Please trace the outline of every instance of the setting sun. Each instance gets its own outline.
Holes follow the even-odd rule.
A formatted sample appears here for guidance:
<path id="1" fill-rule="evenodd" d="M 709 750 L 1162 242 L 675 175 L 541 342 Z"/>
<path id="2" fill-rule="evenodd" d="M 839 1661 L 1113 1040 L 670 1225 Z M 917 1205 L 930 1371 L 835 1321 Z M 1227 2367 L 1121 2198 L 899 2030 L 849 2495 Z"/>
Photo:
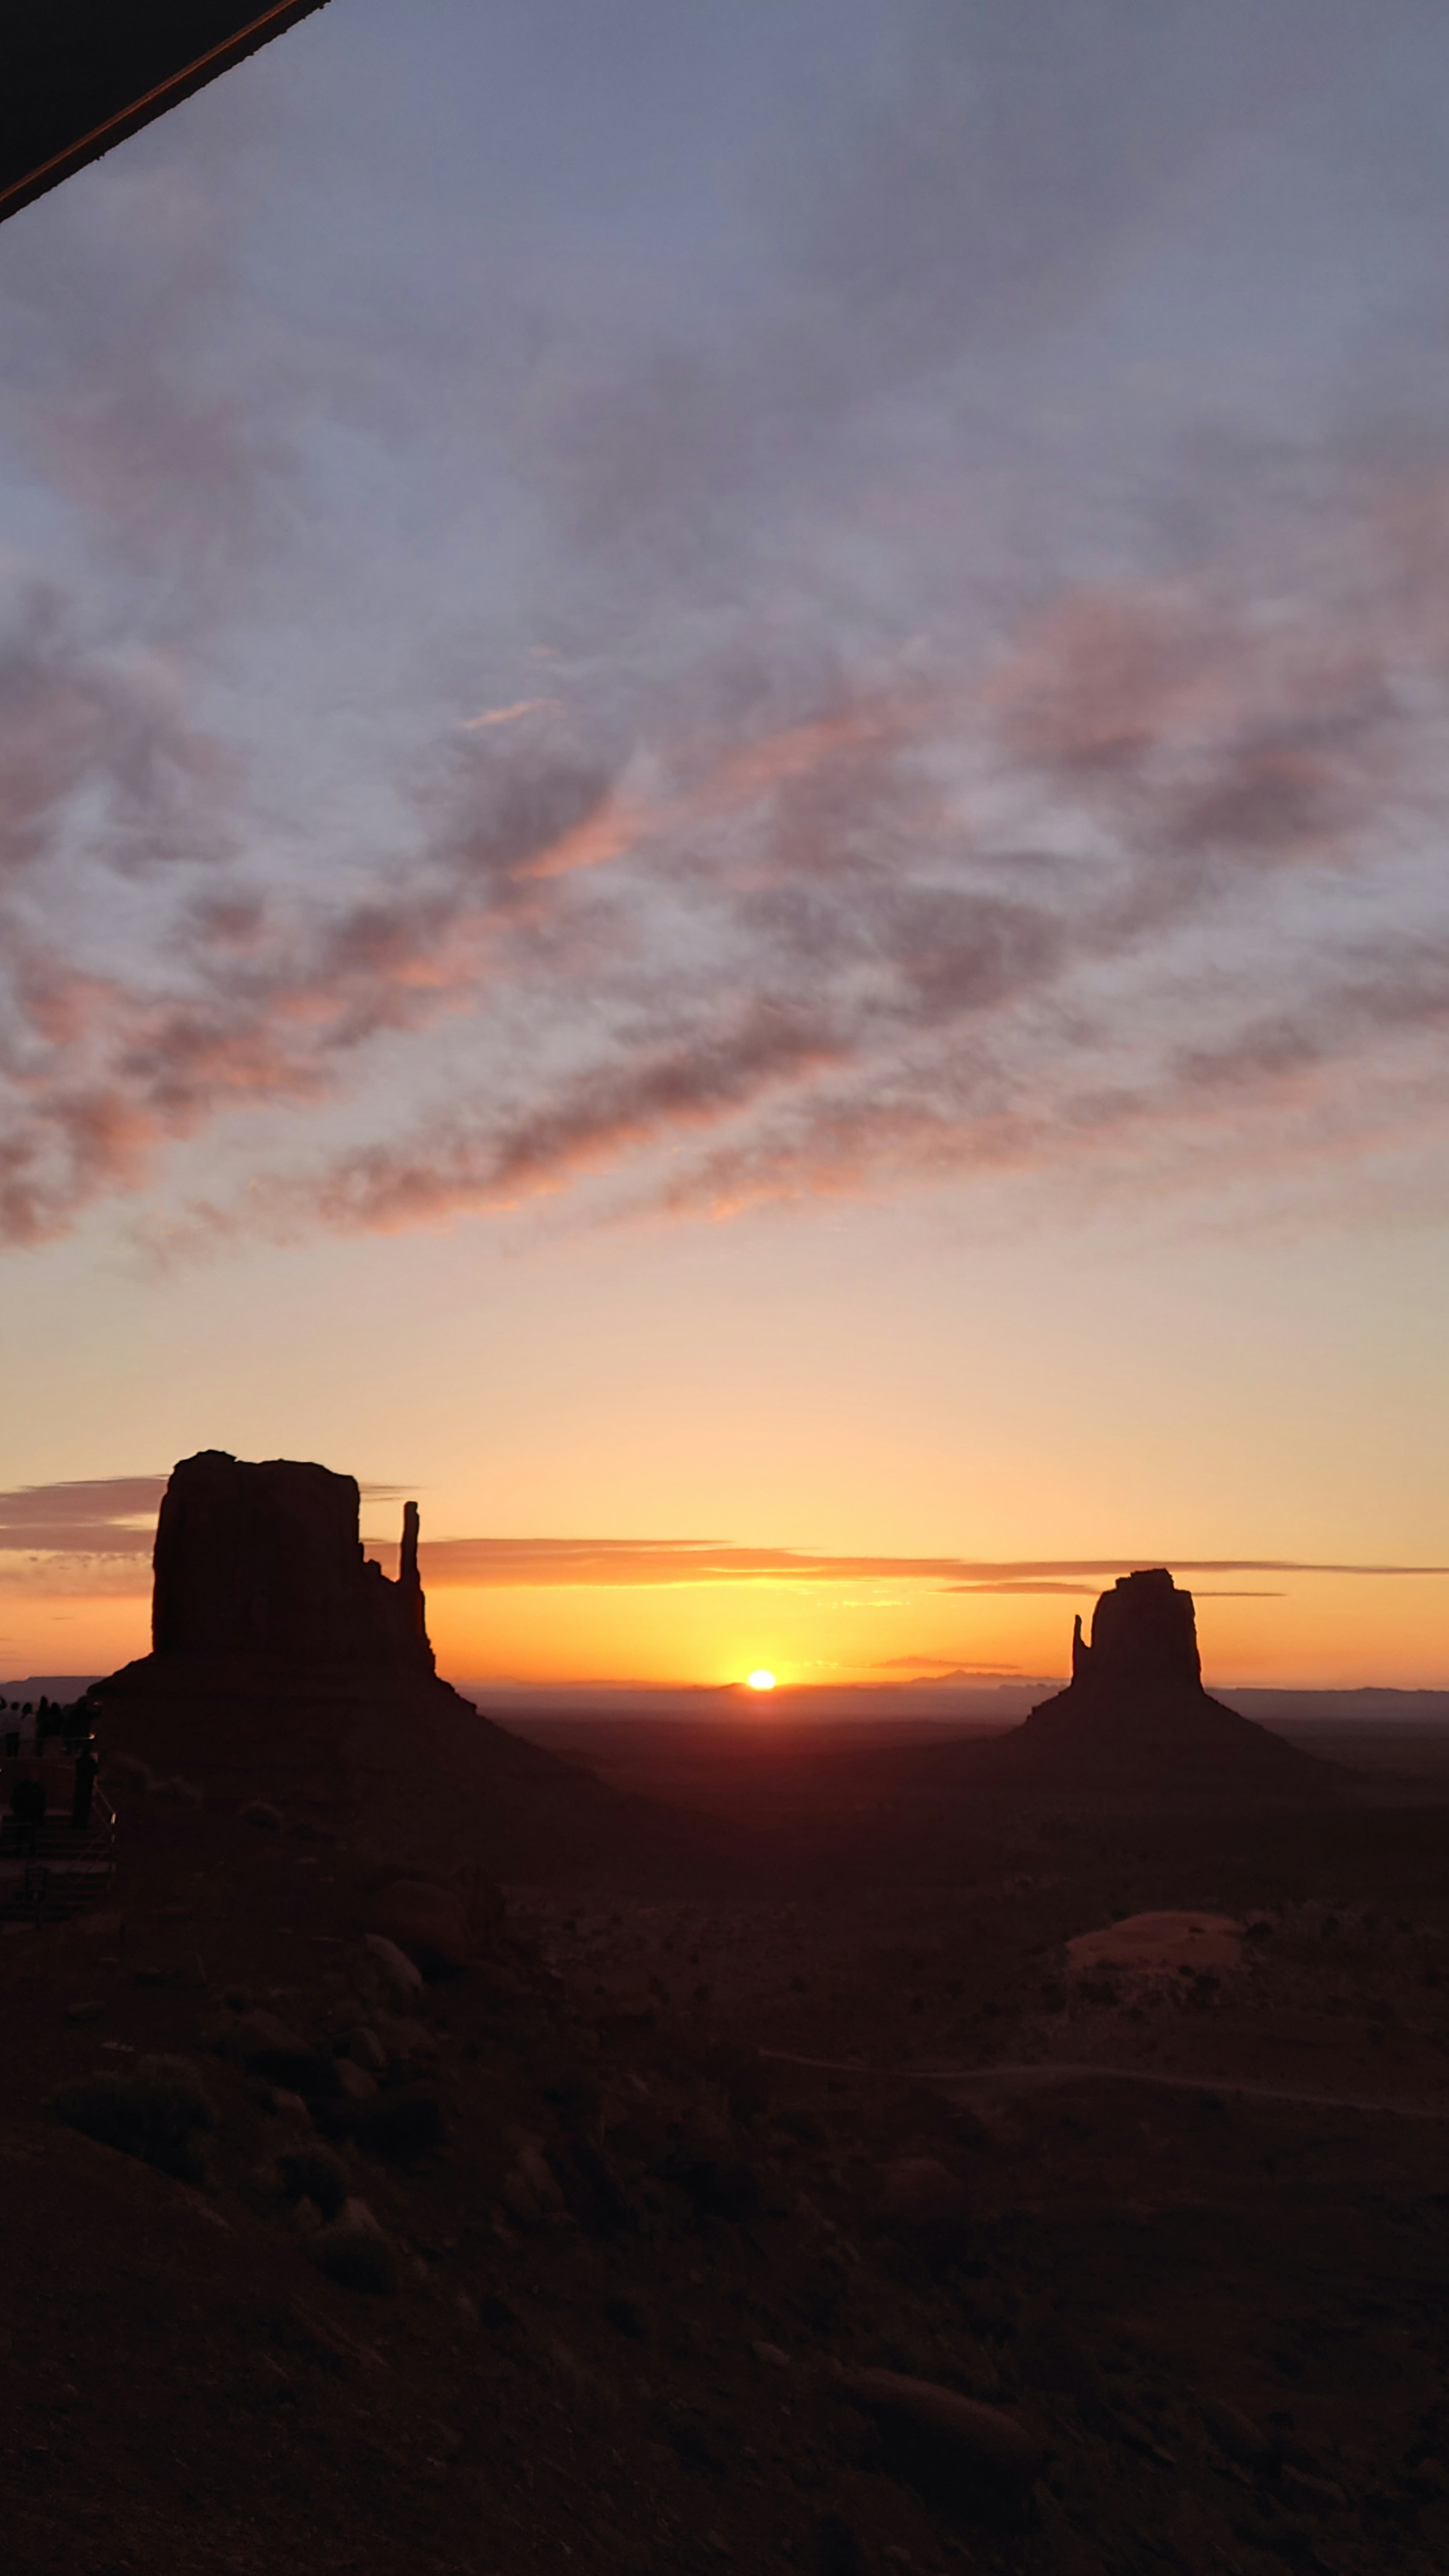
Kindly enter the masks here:
<path id="1" fill-rule="evenodd" d="M 748 1678 L 748 1687 L 756 1691 L 769 1691 L 774 1689 L 776 1685 L 775 1674 L 762 1668 L 751 1672 Z"/>

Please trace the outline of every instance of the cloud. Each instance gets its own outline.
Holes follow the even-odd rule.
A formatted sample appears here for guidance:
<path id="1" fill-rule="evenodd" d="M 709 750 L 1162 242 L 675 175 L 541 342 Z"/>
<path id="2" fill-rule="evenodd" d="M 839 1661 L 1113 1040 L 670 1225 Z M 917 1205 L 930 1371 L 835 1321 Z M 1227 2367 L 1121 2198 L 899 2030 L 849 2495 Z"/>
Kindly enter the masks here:
<path id="1" fill-rule="evenodd" d="M 164 1473 L 106 1478 L 73 1480 L 0 1492 L 0 1553 L 26 1552 L 30 1557 L 151 1558 L 157 1516 L 169 1479 Z M 404 1489 L 390 1484 L 364 1483 L 360 1492 L 368 1502 L 400 1500 Z"/>
<path id="2" fill-rule="evenodd" d="M 424 1537 L 419 1553 L 424 1582 L 434 1588 L 635 1588 L 738 1584 L 839 1585 L 910 1582 L 950 1593 L 1092 1595 L 1114 1577 L 1145 1565 L 1168 1564 L 1176 1574 L 1290 1573 L 1410 1578 L 1449 1575 L 1449 1565 L 1383 1565 L 1287 1560 L 1190 1560 L 1155 1551 L 1104 1559 L 985 1561 L 957 1557 L 848 1554 L 681 1538 L 485 1537 Z M 0 1494 L 0 1558 L 10 1558 L 0 1580 L 9 1589 L 144 1591 L 148 1586 L 155 1520 L 167 1477 L 141 1475 L 16 1488 Z M 374 1481 L 361 1486 L 364 1502 L 394 1502 L 406 1488 Z M 881 1668 L 920 1669 L 946 1659 L 904 1656 Z M 1200 1592 L 1198 1598 L 1282 1597 L 1276 1593 Z M 364 1542 L 386 1560 L 394 1541 Z"/>
<path id="3" fill-rule="evenodd" d="M 942 1588 L 956 1592 L 977 1595 L 1060 1595 L 1095 1598 L 1098 1585 L 1054 1580 L 1026 1579 L 999 1581 L 982 1581 L 949 1585 Z M 1199 1599 L 1283 1598 L 1282 1592 L 1266 1590 L 1211 1590 L 1194 1586 L 1194 1598 Z M 1303 1567 L 1296 1571 L 1320 1571 L 1325 1569 Z M 1358 1568 L 1357 1573 L 1372 1569 Z"/>
<path id="4" fill-rule="evenodd" d="M 1169 403 L 1139 370 L 1209 240 L 1247 332 L 1265 255 L 1255 234 L 1247 279 L 1225 210 L 1261 163 L 1311 223 L 1336 126 L 1381 50 L 1435 24 L 1409 0 L 1368 24 L 1356 0 L 1201 11 L 1032 4 L 913 9 L 884 70 L 812 129 L 795 177 L 751 178 L 759 240 L 719 299 L 668 296 L 537 254 L 407 287 L 363 275 L 344 315 L 319 275 L 260 297 L 245 257 L 246 137 L 200 121 L 219 153 L 162 130 L 34 220 L 8 290 L 16 351 L 5 455 L 38 503 L 36 560 L 64 554 L 69 588 L 15 567 L 0 684 L 0 1242 L 34 1246 L 118 1202 L 171 1257 L 239 1234 L 398 1231 L 568 1199 L 584 1218 L 701 1217 L 937 1186 L 1029 1195 L 1055 1209 L 1192 1196 L 1267 1224 L 1361 1188 L 1418 1205 L 1443 1173 L 1449 925 L 1438 853 L 1449 796 L 1449 428 L 1426 396 L 1407 427 L 1324 390 L 1321 368 L 1232 411 L 1206 331 Z M 1263 287 L 1308 304 L 1289 256 Z M 523 695 L 543 654 L 558 697 Z M 1392 157 L 1367 119 L 1364 170 Z"/>
<path id="5" fill-rule="evenodd" d="M 952 1591 L 973 1594 L 1012 1595 L 1064 1595 L 1076 1597 L 1093 1597 L 1094 1586 L 1051 1579 L 1040 1580 L 1027 1579 L 1023 1580 L 990 1581 L 955 1584 L 943 1587 Z"/>
<path id="6" fill-rule="evenodd" d="M 225 794 L 234 782 L 234 764 L 221 742 L 189 723 L 177 671 L 162 656 L 94 643 L 79 632 L 57 587 L 33 579 L 15 584 L 0 635 L 0 886 L 14 891 L 32 873 L 53 865 L 69 822 L 76 856 L 125 875 L 162 865 L 211 864 L 229 853 Z"/>
<path id="7" fill-rule="evenodd" d="M 554 698 L 533 698 L 497 708 L 486 709 L 476 716 L 466 720 L 464 729 L 470 731 L 490 728 L 515 722 L 534 714 L 562 712 L 562 702 Z"/>
<path id="8" fill-rule="evenodd" d="M 78 1480 L 0 1492 L 0 1550 L 65 1554 L 151 1557 L 155 1520 L 167 1479 L 156 1474 L 115 1478 Z"/>
<path id="9" fill-rule="evenodd" d="M 902 1655 L 877 1661 L 870 1669 L 880 1671 L 930 1671 L 953 1672 L 958 1669 L 960 1659 L 930 1655 Z M 1014 1668 L 1000 1667 L 1004 1670 Z"/>
<path id="10" fill-rule="evenodd" d="M 1153 1554 L 1097 1560 L 997 1564 L 946 1556 L 848 1555 L 681 1539 L 443 1538 L 424 1540 L 419 1554 L 426 1581 L 435 1587 L 592 1585 L 621 1586 L 774 1582 L 824 1584 L 915 1581 L 950 1591 L 1079 1593 L 1101 1590 L 1103 1582 L 1147 1564 L 1169 1564 L 1175 1573 L 1276 1572 L 1414 1576 L 1449 1574 L 1449 1566 L 1382 1566 L 1289 1562 L 1184 1560 Z"/>
<path id="11" fill-rule="evenodd" d="M 1316 89 L 1355 76 L 1377 37 L 1425 22 L 1419 0 L 1396 0 L 1375 31 L 1352 0 L 1262 9 L 1251 0 L 1220 0 L 1209 25 L 1191 0 L 1164 0 L 1151 11 L 1068 0 L 1032 0 L 1005 12 L 986 0 L 925 11 L 892 87 L 857 128 L 814 212 L 812 276 L 839 296 L 860 339 L 885 348 L 896 373 L 953 348 L 981 349 L 1071 310 L 1135 241 L 1163 224 L 1231 137 L 1238 152 L 1303 95 L 1308 60 Z"/>
<path id="12" fill-rule="evenodd" d="M 148 590 L 173 628 L 237 596 L 276 544 L 297 538 L 300 458 L 296 428 L 298 391 L 327 364 L 325 337 L 306 355 L 304 334 L 244 329 L 239 366 L 217 365 L 217 338 L 239 303 L 233 187 L 247 156 L 246 114 L 219 94 L 205 111 L 210 130 L 201 160 L 190 159 L 179 137 L 155 133 L 55 197 L 4 271 L 8 424 L 13 449 L 102 536 L 107 554 Z"/>
<path id="13" fill-rule="evenodd" d="M 1316 1150 L 1336 1160 L 1442 1135 L 1441 1049 L 1449 1006 L 1449 927 L 1417 840 L 1443 797 L 1439 735 L 1408 716 L 1390 684 L 1388 640 L 1344 658 L 1303 602 L 1297 640 L 1256 643 L 1247 598 L 1205 620 L 1197 597 L 1116 595 L 1066 601 L 979 675 L 940 673 L 929 691 L 846 690 L 816 715 L 701 750 L 684 735 L 613 754 L 580 741 L 547 752 L 503 729 L 446 754 L 419 790 L 417 855 L 406 872 L 339 901 L 235 867 L 224 765 L 165 692 L 60 644 L 34 613 L 9 661 L 12 872 L 103 884 L 107 939 L 57 946 L 37 906 L 15 911 L 0 1078 L 10 1102 L 0 1209 L 14 1243 L 60 1231 L 99 1196 L 150 1188 L 164 1152 L 257 1103 L 310 1110 L 320 1140 L 331 1104 L 367 1099 L 374 1067 L 406 1040 L 404 1100 L 449 1060 L 448 1102 L 290 1168 L 256 1129 L 245 1193 L 204 1203 L 206 1221 L 286 1234 L 445 1222 L 602 1179 L 675 1214 L 1001 1173 L 1078 1184 L 1250 1174 Z M 1419 672 L 1449 718 L 1446 676 L 1423 654 Z M 158 861 L 180 881 L 157 895 Z"/>
<path id="14" fill-rule="evenodd" d="M 1004 1678 L 1017 1686 L 1036 1677 L 1023 1676 L 1020 1666 L 1010 1663 L 973 1662 L 964 1663 L 958 1658 L 908 1655 L 881 1660 L 868 1668 L 874 1672 L 909 1672 L 923 1684 L 929 1686 L 945 1681 Z"/>
<path id="15" fill-rule="evenodd" d="M 999 1173 L 1157 1187 L 1167 1165 L 1201 1186 L 1322 1154 L 1341 1164 L 1394 1140 L 1434 1148 L 1443 1136 L 1441 1065 L 1449 995 L 1449 919 L 1421 856 L 1449 786 L 1449 662 L 1370 562 L 1352 651 L 1310 595 L 1265 638 L 1255 631 L 1251 583 L 1207 614 L 1197 591 L 1075 596 L 1010 644 L 993 671 L 886 698 L 873 694 L 728 750 L 689 784 L 636 803 L 617 787 L 493 884 L 496 937 L 484 990 L 509 969 L 535 991 L 546 1022 L 574 1000 L 580 1044 L 451 1106 L 252 1196 L 263 1223 L 383 1229 L 494 1208 L 617 1173 L 635 1200 L 681 1213 Z M 624 878 L 582 899 L 559 887 L 529 905 L 521 887 L 628 859 Z M 1392 664 L 1417 655 L 1434 722 L 1408 717 Z"/>

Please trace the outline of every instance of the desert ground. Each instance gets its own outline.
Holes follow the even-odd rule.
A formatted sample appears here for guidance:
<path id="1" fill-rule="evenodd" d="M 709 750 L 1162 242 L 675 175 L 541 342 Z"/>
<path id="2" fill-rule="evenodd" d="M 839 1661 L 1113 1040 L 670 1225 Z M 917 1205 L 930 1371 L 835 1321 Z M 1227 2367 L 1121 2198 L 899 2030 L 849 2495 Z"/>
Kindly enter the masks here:
<path id="1" fill-rule="evenodd" d="M 708 2569 L 991 2571 L 1437 2570 L 1449 2555 L 1449 1884 L 1449 1746 L 1433 1730 L 1316 1807 L 981 1796 L 944 1745 L 822 1732 L 711 1739 L 623 1721 L 593 1749 L 632 1826 L 506 1885 L 504 1925 L 466 1966 L 428 1977 L 366 1937 L 393 1862 L 384 1837 L 267 1777 L 116 1778 L 120 1865 L 102 1910 L 0 1939 L 6 2234 L 0 2305 L 10 2424 L 6 2562 L 22 2576 L 140 2576 L 142 2571 Z M 66 2124 L 67 2087 L 155 2088 L 161 2059 L 174 2089 L 130 2154 Z M 695 1834 L 683 1880 L 633 1802 L 667 1790 Z M 901 2384 L 923 2382 L 989 2410 L 934 2428 Z M 591 1747 L 564 1715 L 535 1730 L 579 1767 Z"/>

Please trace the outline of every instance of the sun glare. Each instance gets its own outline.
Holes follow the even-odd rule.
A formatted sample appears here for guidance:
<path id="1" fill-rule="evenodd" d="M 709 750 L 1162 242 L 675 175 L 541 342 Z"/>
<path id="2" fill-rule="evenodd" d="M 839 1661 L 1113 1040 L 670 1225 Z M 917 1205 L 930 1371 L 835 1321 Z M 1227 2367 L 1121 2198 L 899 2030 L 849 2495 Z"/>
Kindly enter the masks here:
<path id="1" fill-rule="evenodd" d="M 761 1667 L 748 1675 L 748 1686 L 753 1690 L 763 1692 L 773 1690 L 776 1685 L 775 1674 Z"/>

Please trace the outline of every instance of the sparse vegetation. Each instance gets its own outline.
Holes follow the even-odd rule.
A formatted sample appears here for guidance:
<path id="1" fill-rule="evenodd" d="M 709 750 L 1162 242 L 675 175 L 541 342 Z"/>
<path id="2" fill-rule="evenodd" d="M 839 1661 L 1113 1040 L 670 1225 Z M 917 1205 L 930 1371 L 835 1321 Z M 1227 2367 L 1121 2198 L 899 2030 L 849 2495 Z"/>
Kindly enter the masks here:
<path id="1" fill-rule="evenodd" d="M 349 2219 L 323 2229 L 313 2243 L 313 2258 L 327 2277 L 346 2288 L 365 2294 L 391 2296 L 398 2290 L 398 2267 L 395 2253 L 389 2243 L 376 2229 Z"/>
<path id="2" fill-rule="evenodd" d="M 198 1810 L 204 1803 L 204 1794 L 198 1785 L 178 1775 L 169 1778 L 153 1780 L 151 1793 L 156 1799 Z"/>
<path id="3" fill-rule="evenodd" d="M 147 1794 L 154 1786 L 152 1770 L 145 1761 L 135 1756 L 122 1754 L 115 1757 L 109 1765 L 106 1777 L 107 1786 L 128 1790 L 137 1794 Z"/>
<path id="4" fill-rule="evenodd" d="M 308 2199 L 314 2204 L 324 2222 L 332 2222 L 339 2217 L 347 2201 L 349 2186 L 346 2168 L 337 2153 L 321 2145 L 309 2146 L 280 2154 L 277 2163 L 278 2174 L 284 2193 L 289 2200 Z"/>
<path id="5" fill-rule="evenodd" d="M 205 2164 L 196 2135 L 216 2128 L 216 2112 L 198 2071 L 187 2059 L 158 2055 L 145 2058 L 125 2074 L 106 2071 L 62 2085 L 50 2100 L 55 2115 L 66 2125 L 99 2142 L 155 2166 L 183 2181 L 198 2182 L 205 2178 Z"/>

